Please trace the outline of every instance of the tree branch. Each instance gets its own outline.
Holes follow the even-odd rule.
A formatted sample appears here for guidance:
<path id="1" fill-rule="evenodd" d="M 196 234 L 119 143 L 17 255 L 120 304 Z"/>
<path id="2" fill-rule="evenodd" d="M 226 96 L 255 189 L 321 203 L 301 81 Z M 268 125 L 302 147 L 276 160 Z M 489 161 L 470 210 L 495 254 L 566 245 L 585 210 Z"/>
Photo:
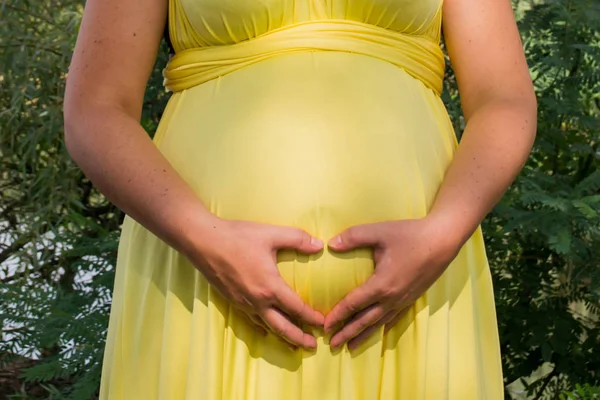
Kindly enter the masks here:
<path id="1" fill-rule="evenodd" d="M 542 386 L 533 400 L 537 400 L 541 399 L 546 388 L 551 381 L 557 374 L 557 372 L 555 368 L 554 370 L 547 375 L 544 379 L 543 385 Z"/>

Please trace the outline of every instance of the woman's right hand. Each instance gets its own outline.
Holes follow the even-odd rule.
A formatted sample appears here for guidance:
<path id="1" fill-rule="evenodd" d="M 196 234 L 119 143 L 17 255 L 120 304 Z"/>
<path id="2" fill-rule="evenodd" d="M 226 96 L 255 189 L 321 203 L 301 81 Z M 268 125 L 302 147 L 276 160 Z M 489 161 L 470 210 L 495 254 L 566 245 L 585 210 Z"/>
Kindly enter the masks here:
<path id="1" fill-rule="evenodd" d="M 315 349 L 317 345 L 316 339 L 301 329 L 302 324 L 322 326 L 324 322 L 324 316 L 307 305 L 293 289 L 284 281 L 277 268 L 276 259 L 278 249 L 293 249 L 305 253 L 317 253 L 323 249 L 323 243 L 306 232 L 297 228 L 264 224 L 252 222 L 216 218 L 210 226 L 208 235 L 198 235 L 198 239 L 186 256 L 192 263 L 219 292 L 255 324 L 271 331 L 286 341 L 294 347 L 299 346 L 309 349 Z"/>
<path id="2" fill-rule="evenodd" d="M 312 245 L 308 234 L 295 228 L 275 227 L 253 223 L 221 220 L 209 212 L 192 189 L 157 148 L 139 122 L 141 114 L 146 85 L 156 60 L 167 16 L 167 0 L 136 1 L 132 0 L 87 0 L 70 68 L 65 96 L 65 141 L 69 154 L 95 186 L 115 205 L 165 242 L 185 255 L 206 277 L 210 283 L 254 321 L 261 323 L 293 345 L 309 347 L 317 346 L 314 337 L 304 333 L 297 324 L 304 323 L 322 325 L 325 317 L 306 305 L 279 275 L 275 262 L 278 248 L 290 248 L 310 253 L 320 251 L 322 244 Z M 208 229 L 197 229 L 189 221 L 213 222 Z"/>

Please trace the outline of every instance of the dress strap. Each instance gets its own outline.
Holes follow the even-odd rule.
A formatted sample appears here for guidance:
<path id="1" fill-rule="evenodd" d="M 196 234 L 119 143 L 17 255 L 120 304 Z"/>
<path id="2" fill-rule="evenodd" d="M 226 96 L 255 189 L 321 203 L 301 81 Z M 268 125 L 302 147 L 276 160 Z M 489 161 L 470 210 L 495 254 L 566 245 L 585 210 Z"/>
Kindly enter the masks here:
<path id="1" fill-rule="evenodd" d="M 169 55 L 173 55 L 176 53 L 171 40 L 170 35 L 168 18 L 164 28 L 163 37 L 168 47 L 169 51 Z"/>

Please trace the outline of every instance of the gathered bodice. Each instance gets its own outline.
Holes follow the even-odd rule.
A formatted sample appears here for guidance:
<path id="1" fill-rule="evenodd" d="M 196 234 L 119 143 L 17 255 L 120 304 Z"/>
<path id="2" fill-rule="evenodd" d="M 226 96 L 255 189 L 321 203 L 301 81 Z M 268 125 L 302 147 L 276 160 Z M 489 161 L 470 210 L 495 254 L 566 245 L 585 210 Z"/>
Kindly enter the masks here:
<path id="1" fill-rule="evenodd" d="M 174 39 L 174 47 L 177 51 L 190 48 L 238 43 L 286 26 L 309 21 L 345 20 L 372 25 L 405 34 L 424 36 L 435 42 L 439 41 L 441 21 L 441 0 L 170 0 L 176 13 L 171 28 Z"/>
<path id="2" fill-rule="evenodd" d="M 169 34 L 176 53 L 165 69 L 165 86 L 172 91 L 184 90 L 256 62 L 290 52 L 305 51 L 341 51 L 371 56 L 395 64 L 439 94 L 441 90 L 444 68 L 443 54 L 439 46 L 441 31 L 441 8 L 443 0 L 169 0 Z"/>

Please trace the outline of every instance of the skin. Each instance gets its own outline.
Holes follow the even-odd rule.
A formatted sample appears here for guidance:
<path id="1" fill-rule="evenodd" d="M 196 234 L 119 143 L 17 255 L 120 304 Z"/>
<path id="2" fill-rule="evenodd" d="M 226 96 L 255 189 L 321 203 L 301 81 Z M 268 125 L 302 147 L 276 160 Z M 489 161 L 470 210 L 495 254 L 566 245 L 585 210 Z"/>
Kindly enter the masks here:
<path id="1" fill-rule="evenodd" d="M 509 0 L 444 0 L 444 33 L 457 78 L 467 124 L 461 143 L 428 217 L 417 220 L 396 221 L 352 227 L 340 234 L 341 240 L 332 239 L 329 245 L 332 250 L 345 251 L 358 247 L 370 246 L 375 248 L 376 270 L 372 278 L 349 294 L 326 317 L 313 310 L 283 281 L 276 267 L 277 249 L 286 248 L 316 254 L 324 244 L 306 232 L 295 228 L 221 219 L 211 213 L 158 150 L 139 123 L 146 84 L 156 58 L 166 18 L 167 0 L 88 0 L 68 76 L 64 102 L 65 142 L 70 155 L 96 187 L 114 204 L 188 259 L 260 332 L 271 331 L 294 347 L 316 348 L 316 339 L 300 329 L 301 324 L 322 325 L 333 334 L 330 345 L 338 347 L 349 341 L 352 348 L 381 325 L 392 327 L 404 310 L 437 279 L 521 169 L 532 146 L 536 128 L 536 102 Z"/>
<path id="2" fill-rule="evenodd" d="M 346 343 L 353 350 L 378 328 L 384 325 L 386 332 L 400 319 L 402 315 L 441 275 L 487 214 L 498 201 L 524 165 L 533 145 L 537 124 L 537 103 L 519 35 L 509 0 L 443 0 L 443 31 L 449 54 L 456 75 L 464 113 L 467 123 L 459 146 L 428 215 L 420 219 L 384 222 L 351 227 L 329 241 L 328 246 L 334 251 L 345 251 L 364 246 L 373 248 L 376 267 L 374 275 L 361 286 L 352 291 L 329 312 L 325 319 L 325 332 L 334 332 L 329 344 L 335 349 Z"/>

